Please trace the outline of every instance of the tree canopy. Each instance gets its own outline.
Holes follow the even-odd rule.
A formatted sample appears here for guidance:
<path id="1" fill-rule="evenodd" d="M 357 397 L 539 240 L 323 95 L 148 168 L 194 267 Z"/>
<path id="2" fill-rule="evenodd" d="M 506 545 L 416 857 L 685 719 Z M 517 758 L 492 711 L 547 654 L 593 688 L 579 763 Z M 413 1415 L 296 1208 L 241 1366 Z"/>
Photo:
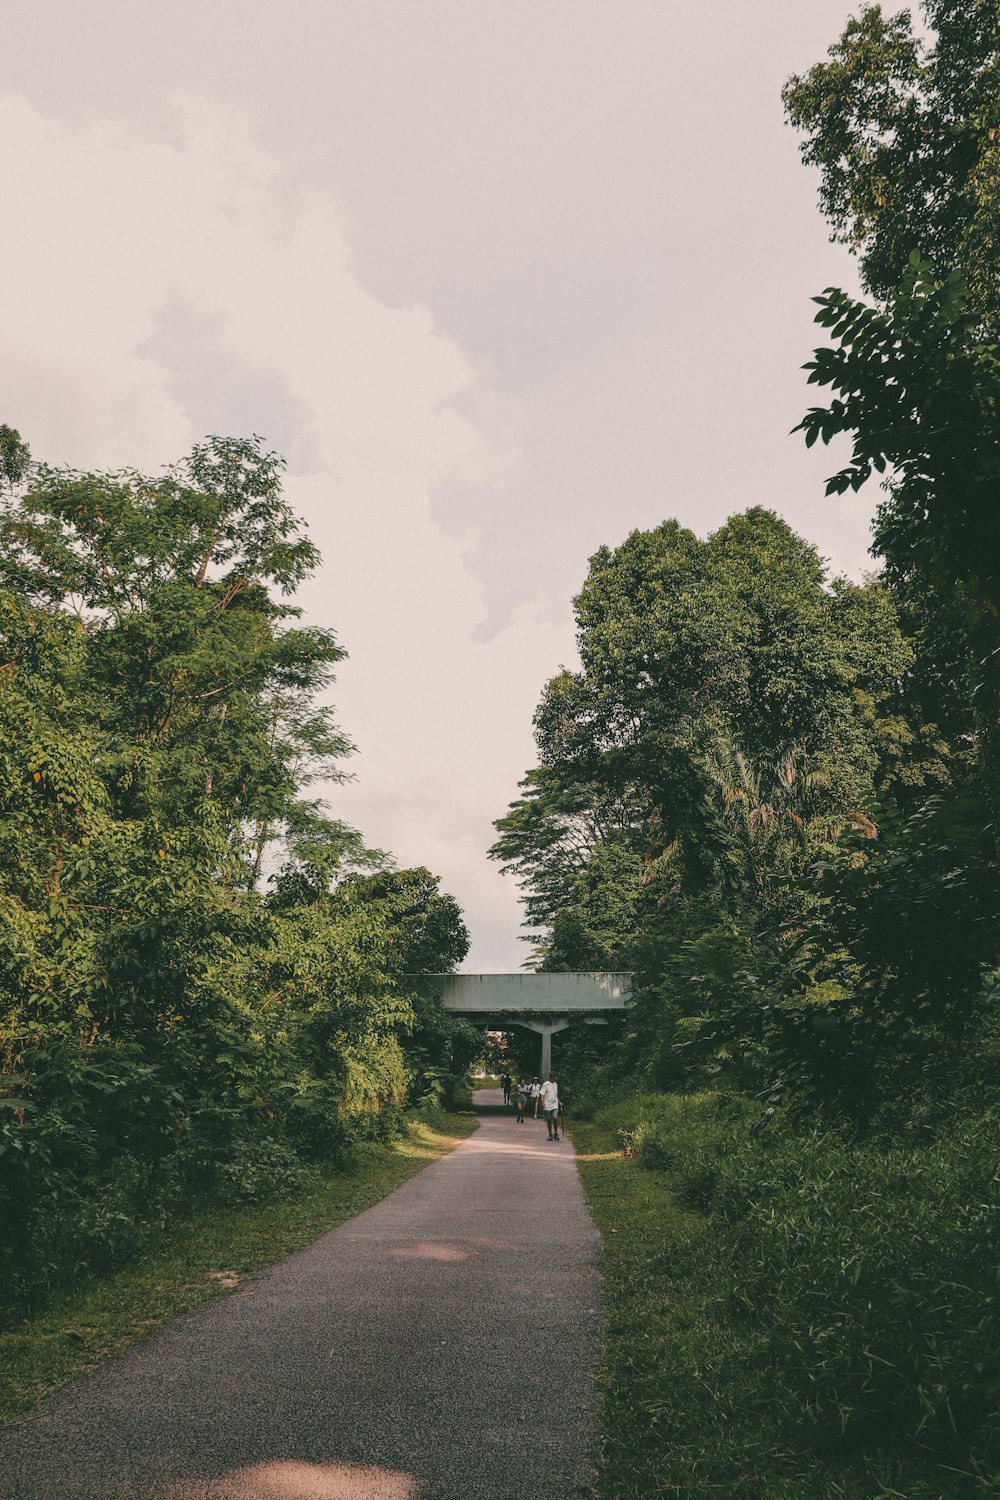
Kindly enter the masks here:
<path id="1" fill-rule="evenodd" d="M 480 1047 L 475 1035 L 444 1017 L 421 976 L 450 968 L 465 954 L 469 939 L 458 907 L 428 870 L 397 870 L 310 791 L 318 779 L 336 784 L 351 746 L 336 724 L 328 693 L 343 650 L 330 631 L 303 624 L 291 597 L 318 556 L 281 494 L 281 460 L 255 439 L 209 438 L 165 475 L 80 473 L 34 464 L 16 432 L 0 434 L 6 486 L 0 529 L 0 1040 L 0 1259 L 9 1287 L 27 1297 L 39 1268 L 29 1252 L 57 1219 L 76 1226 L 80 1244 L 62 1248 L 68 1259 L 118 1253 L 83 1227 L 88 1194 L 121 1209 L 101 1222 L 137 1227 L 153 1201 L 223 1182 L 248 1193 L 311 1158 L 343 1151 L 355 1137 L 391 1133 L 405 1103 L 442 1089 Z"/>
<path id="2" fill-rule="evenodd" d="M 789 120 L 803 134 L 802 156 L 821 173 L 820 203 L 837 239 L 859 254 L 865 288 L 879 299 L 890 297 L 902 281 L 911 255 L 918 251 L 940 280 L 959 269 L 971 288 L 979 316 L 994 330 L 1000 313 L 998 226 L 1000 222 L 1000 15 L 993 0 L 927 0 L 922 8 L 932 40 L 924 42 L 908 10 L 887 16 L 879 4 L 865 5 L 830 49 L 828 60 L 789 80 L 783 93 Z"/>
<path id="3" fill-rule="evenodd" d="M 581 668 L 547 684 L 535 720 L 539 762 L 498 827 L 494 854 L 522 882 L 537 964 L 633 968 L 639 997 L 620 1057 L 645 1079 L 790 1088 L 801 1107 L 852 1112 L 858 1119 L 901 1108 L 914 1080 L 945 1095 L 976 1075 L 990 1032 L 993 976 L 1000 957 L 995 851 L 1000 818 L 1000 577 L 998 410 L 1000 11 L 995 4 L 927 0 L 927 40 L 908 15 L 866 5 L 820 63 L 785 86 L 787 116 L 803 135 L 803 157 L 820 171 L 820 200 L 835 235 L 857 253 L 869 301 L 830 287 L 818 298 L 817 322 L 831 337 L 805 368 L 826 397 L 799 424 L 808 444 L 848 435 L 852 454 L 826 485 L 832 496 L 882 481 L 872 545 L 882 571 L 864 584 L 829 578 L 816 551 L 771 513 L 754 507 L 702 541 L 673 520 L 596 553 L 575 603 Z"/>

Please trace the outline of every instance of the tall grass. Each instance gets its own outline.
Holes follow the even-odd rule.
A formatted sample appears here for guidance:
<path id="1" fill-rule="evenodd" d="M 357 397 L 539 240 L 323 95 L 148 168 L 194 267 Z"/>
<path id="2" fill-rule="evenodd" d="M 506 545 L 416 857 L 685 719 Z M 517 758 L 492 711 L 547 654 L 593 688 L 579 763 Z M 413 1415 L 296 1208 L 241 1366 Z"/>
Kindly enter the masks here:
<path id="1" fill-rule="evenodd" d="M 643 1488 L 621 1489 L 621 1496 L 645 1493 L 936 1497 L 1000 1493 L 1000 1346 L 998 1318 L 1000 1287 L 1000 1118 L 995 1111 L 964 1114 L 929 1139 L 852 1140 L 833 1131 L 803 1131 L 779 1122 L 754 1137 L 748 1131 L 757 1111 L 745 1101 L 699 1096 L 642 1095 L 597 1111 L 593 1128 L 633 1153 L 616 1170 L 661 1182 L 679 1208 L 659 1252 L 646 1245 L 636 1295 L 665 1319 L 633 1391 L 644 1420 L 639 1446 L 657 1449 Z"/>

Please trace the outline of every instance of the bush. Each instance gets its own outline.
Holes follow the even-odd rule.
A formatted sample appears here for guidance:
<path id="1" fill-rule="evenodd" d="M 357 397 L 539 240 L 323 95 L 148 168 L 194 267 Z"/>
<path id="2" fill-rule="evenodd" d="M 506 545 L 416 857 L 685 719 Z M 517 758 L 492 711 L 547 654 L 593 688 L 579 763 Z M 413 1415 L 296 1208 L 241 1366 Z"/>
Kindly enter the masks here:
<path id="1" fill-rule="evenodd" d="M 314 1163 L 337 1164 L 355 1150 L 396 1139 L 405 1129 L 404 1109 L 394 1104 L 346 1115 L 338 1110 L 339 1089 L 326 1081 L 313 1079 L 289 1101 L 281 1121 L 264 1122 L 259 1109 L 194 1098 L 175 1117 L 174 1129 L 157 1133 L 155 1155 L 148 1148 L 154 1134 L 136 1129 L 137 1110 L 126 1121 L 138 1150 L 114 1142 L 97 1109 L 88 1114 L 77 1106 L 67 1117 L 56 1105 L 37 1111 L 28 1100 L 6 1101 L 0 1116 L 0 1322 L 11 1323 L 42 1307 L 53 1295 L 86 1282 L 90 1277 L 115 1271 L 145 1253 L 175 1216 L 207 1198 L 225 1203 L 258 1202 L 301 1191 L 315 1170 Z"/>
<path id="2" fill-rule="evenodd" d="M 147 1164 L 129 1153 L 119 1157 L 98 1177 L 80 1178 L 65 1169 L 55 1169 L 40 1151 L 32 1154 L 37 1175 L 31 1194 L 21 1196 L 19 1218 L 0 1236 L 0 1268 L 3 1274 L 3 1298 L 0 1304 L 0 1323 L 17 1319 L 56 1290 L 80 1282 L 92 1274 L 111 1272 L 139 1255 L 165 1227 L 169 1213 L 178 1205 L 177 1197 L 164 1191 Z"/>
<path id="3" fill-rule="evenodd" d="M 311 1173 L 290 1147 L 279 1141 L 265 1137 L 256 1141 L 244 1140 L 237 1142 L 229 1159 L 220 1166 L 217 1173 L 218 1186 L 222 1197 L 229 1202 L 260 1202 L 299 1190 L 305 1183 Z"/>
<path id="4" fill-rule="evenodd" d="M 688 1207 L 705 1208 L 710 1202 L 724 1159 L 746 1136 L 749 1108 L 744 1102 L 707 1093 L 688 1095 L 646 1093 L 616 1101 L 599 1110 L 594 1117 L 598 1125 L 615 1130 L 627 1154 L 634 1156 L 642 1166 L 669 1174 L 675 1193 Z"/>

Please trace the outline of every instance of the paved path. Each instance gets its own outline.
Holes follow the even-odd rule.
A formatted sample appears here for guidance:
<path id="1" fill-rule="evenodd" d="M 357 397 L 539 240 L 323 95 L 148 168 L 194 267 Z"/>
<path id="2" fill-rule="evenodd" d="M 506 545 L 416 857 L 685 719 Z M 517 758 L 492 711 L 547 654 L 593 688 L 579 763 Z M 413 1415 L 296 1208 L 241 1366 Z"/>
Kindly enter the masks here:
<path id="1" fill-rule="evenodd" d="M 479 1130 L 450 1155 L 425 1169 L 380 1203 L 227 1296 L 177 1319 L 122 1359 L 106 1364 L 0 1435 L 0 1496 L 5 1500 L 480 1500 L 508 1500 L 512 1474 L 524 1476 L 524 1493 L 565 1500 L 589 1493 L 594 1364 L 598 1331 L 597 1235 L 584 1203 L 569 1143 L 548 1144 L 541 1121 L 521 1125 L 488 1107 L 500 1094 L 482 1093 L 475 1100 L 485 1110 Z"/>

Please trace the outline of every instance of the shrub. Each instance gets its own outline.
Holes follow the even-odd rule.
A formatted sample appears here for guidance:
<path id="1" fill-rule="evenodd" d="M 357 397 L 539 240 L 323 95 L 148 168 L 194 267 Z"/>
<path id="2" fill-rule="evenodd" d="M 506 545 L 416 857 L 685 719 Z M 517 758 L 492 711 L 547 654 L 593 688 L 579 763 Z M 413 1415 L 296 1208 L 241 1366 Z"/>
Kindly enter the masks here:
<path id="1" fill-rule="evenodd" d="M 627 1153 L 634 1156 L 642 1166 L 669 1174 L 675 1193 L 688 1207 L 703 1208 L 709 1205 L 723 1159 L 746 1136 L 748 1107 L 744 1102 L 707 1093 L 688 1095 L 646 1093 L 617 1101 L 596 1112 L 595 1123 L 616 1131 Z"/>
<path id="2" fill-rule="evenodd" d="M 258 1202 L 293 1192 L 302 1186 L 309 1175 L 309 1171 L 290 1147 L 279 1141 L 265 1137 L 255 1141 L 242 1140 L 237 1143 L 229 1159 L 219 1167 L 217 1177 L 222 1196 L 231 1201 Z"/>

